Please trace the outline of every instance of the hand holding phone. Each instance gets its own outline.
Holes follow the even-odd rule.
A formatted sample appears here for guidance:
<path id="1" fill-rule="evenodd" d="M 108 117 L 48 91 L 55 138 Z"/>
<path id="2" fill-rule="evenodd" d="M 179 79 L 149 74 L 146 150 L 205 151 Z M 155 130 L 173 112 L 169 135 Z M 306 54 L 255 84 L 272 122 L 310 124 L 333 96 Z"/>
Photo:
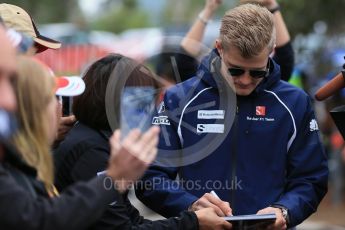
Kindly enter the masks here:
<path id="1" fill-rule="evenodd" d="M 143 133 L 147 131 L 151 127 L 153 116 L 156 111 L 156 98 L 157 90 L 152 87 L 142 86 L 138 86 L 134 87 L 124 87 L 121 97 L 121 109 L 120 107 L 121 115 L 121 131 L 122 137 L 127 136 L 130 131 L 134 129 L 139 129 Z"/>

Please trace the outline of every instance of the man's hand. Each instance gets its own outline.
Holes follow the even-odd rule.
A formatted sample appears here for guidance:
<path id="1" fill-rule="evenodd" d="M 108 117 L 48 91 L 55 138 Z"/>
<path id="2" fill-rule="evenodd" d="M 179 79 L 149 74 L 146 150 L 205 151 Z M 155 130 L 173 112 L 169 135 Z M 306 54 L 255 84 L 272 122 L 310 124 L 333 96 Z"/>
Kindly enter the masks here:
<path id="1" fill-rule="evenodd" d="M 214 210 L 215 209 L 210 208 L 207 208 L 196 211 L 195 213 L 197 216 L 199 224 L 199 229 L 202 230 L 215 230 L 232 229 L 232 225 L 228 222 L 226 221 L 222 218 L 218 216 Z"/>
<path id="2" fill-rule="evenodd" d="M 107 175 L 111 177 L 115 181 L 117 190 L 120 192 L 124 192 L 128 189 L 131 184 L 141 177 L 147 168 L 155 158 L 157 153 L 158 136 L 159 132 L 159 127 L 153 126 L 146 132 L 142 135 L 137 129 L 130 132 L 121 143 L 120 140 L 120 135 L 121 135 L 119 130 L 115 131 L 114 135 L 110 138 L 111 154 L 107 171 Z"/>
<path id="3" fill-rule="evenodd" d="M 206 0 L 204 10 L 205 14 L 207 14 L 207 16 L 211 17 L 219 7 L 222 4 L 222 0 Z"/>
<path id="4" fill-rule="evenodd" d="M 224 216 L 228 216 L 232 215 L 232 209 L 230 208 L 230 204 L 227 202 L 223 201 L 209 193 L 205 193 L 202 197 L 193 203 L 189 210 L 193 211 L 197 211 L 206 208 L 211 208 L 216 212 L 218 216 L 222 217 Z"/>
<path id="5" fill-rule="evenodd" d="M 270 207 L 268 207 L 264 209 L 258 211 L 257 214 L 266 214 L 275 213 L 276 215 L 276 221 L 274 224 L 270 225 L 265 229 L 270 230 L 285 230 L 287 229 L 287 225 L 282 213 L 282 211 L 278 208 Z"/>

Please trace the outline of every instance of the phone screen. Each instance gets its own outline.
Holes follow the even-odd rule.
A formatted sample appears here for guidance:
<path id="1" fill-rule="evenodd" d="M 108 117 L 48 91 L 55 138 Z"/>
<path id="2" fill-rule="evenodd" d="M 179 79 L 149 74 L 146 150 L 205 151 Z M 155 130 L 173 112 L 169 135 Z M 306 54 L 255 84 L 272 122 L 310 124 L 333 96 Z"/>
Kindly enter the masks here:
<path id="1" fill-rule="evenodd" d="M 126 136 L 131 130 L 137 128 L 141 130 L 141 132 L 145 132 L 151 127 L 153 116 L 156 110 L 155 100 L 157 92 L 153 87 L 125 87 L 122 93 L 121 98 L 121 131 L 122 137 Z"/>
<path id="2" fill-rule="evenodd" d="M 65 116 L 69 116 L 73 114 L 72 111 L 73 97 L 63 96 L 62 97 L 62 114 L 65 118 Z"/>

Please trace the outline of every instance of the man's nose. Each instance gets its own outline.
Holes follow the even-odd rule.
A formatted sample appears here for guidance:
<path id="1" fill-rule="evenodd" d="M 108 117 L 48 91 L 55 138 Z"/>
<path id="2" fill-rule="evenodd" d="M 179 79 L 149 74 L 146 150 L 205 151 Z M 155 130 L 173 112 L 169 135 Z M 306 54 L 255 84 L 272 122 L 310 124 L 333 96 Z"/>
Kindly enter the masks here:
<path id="1" fill-rule="evenodd" d="M 240 77 L 240 80 L 241 84 L 246 85 L 251 84 L 252 80 L 252 77 L 250 76 L 249 71 L 245 71 Z"/>

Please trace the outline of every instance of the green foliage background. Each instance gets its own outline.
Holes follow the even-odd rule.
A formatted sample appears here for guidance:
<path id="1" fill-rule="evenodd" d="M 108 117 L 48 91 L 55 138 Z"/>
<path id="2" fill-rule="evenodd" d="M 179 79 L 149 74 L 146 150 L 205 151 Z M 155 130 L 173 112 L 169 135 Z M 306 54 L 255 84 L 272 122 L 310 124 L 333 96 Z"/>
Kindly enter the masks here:
<path id="1" fill-rule="evenodd" d="M 160 15 L 156 21 L 150 20 L 150 14 L 157 12 L 144 11 L 138 7 L 138 0 L 108 0 L 104 2 L 102 6 L 105 9 L 99 14 L 95 20 L 91 21 L 86 20 L 84 15 L 81 12 L 77 0 L 8 0 L 7 3 L 14 4 L 22 7 L 28 11 L 38 23 L 67 22 L 83 22 L 88 24 L 91 28 L 108 30 L 114 32 L 120 32 L 129 28 L 135 28 L 151 26 L 167 26 L 191 24 L 204 5 L 205 0 L 166 0 L 165 8 L 156 14 Z M 315 22 L 321 20 L 327 23 L 328 27 L 328 33 L 335 34 L 345 31 L 345 0 L 278 0 L 281 5 L 283 14 L 293 38 L 298 33 L 307 33 L 312 31 Z M 225 11 L 237 4 L 237 0 L 224 0 L 224 4 L 217 13 L 216 17 L 221 18 Z M 157 1 L 164 1 L 162 0 L 152 0 L 152 5 Z"/>

